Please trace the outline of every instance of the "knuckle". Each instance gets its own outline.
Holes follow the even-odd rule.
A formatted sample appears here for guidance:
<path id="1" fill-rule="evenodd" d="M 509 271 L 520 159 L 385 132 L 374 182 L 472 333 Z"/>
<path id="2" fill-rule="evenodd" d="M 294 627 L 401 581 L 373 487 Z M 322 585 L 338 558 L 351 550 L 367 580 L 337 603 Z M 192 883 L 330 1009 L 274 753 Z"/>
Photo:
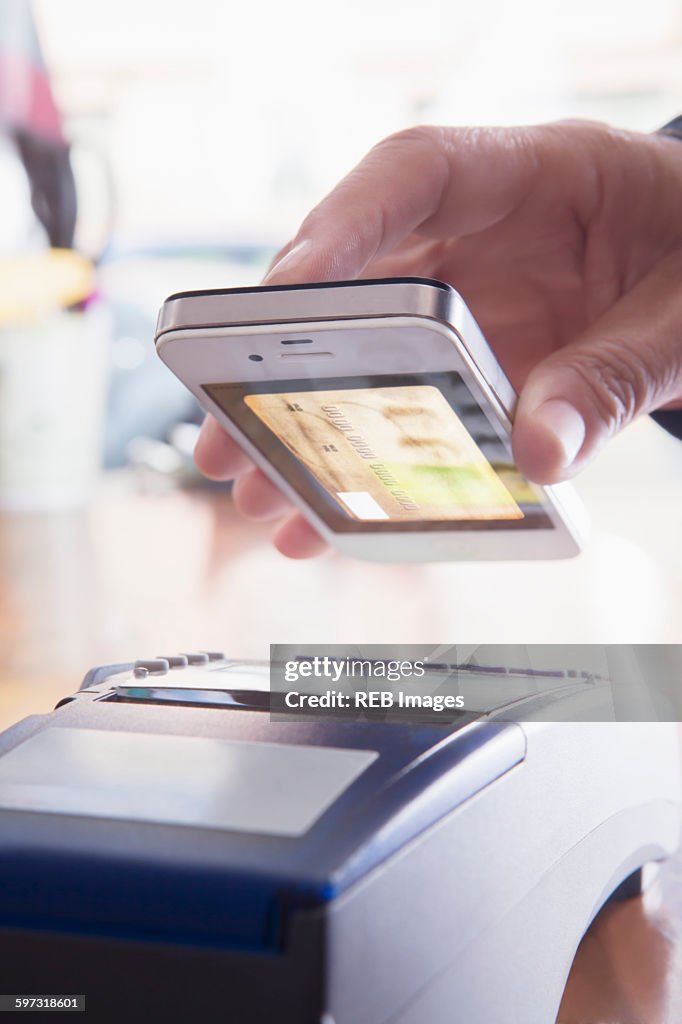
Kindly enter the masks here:
<path id="1" fill-rule="evenodd" d="M 397 162 L 409 159 L 415 160 L 423 166 L 424 170 L 435 167 L 443 174 L 447 174 L 450 156 L 454 150 L 463 146 L 469 134 L 479 129 L 459 129 L 430 125 L 417 125 L 396 132 L 379 141 L 370 152 L 368 162 L 370 166 L 376 161 L 382 162 L 394 160 Z"/>
<path id="2" fill-rule="evenodd" d="M 501 150 L 532 149 L 536 138 L 535 129 L 519 127 L 471 126 L 453 127 L 426 124 L 413 126 L 395 133 L 382 140 L 375 149 L 416 147 L 432 157 L 446 159 L 469 150 L 479 151 L 482 156 L 498 154 Z"/>
<path id="3" fill-rule="evenodd" d="M 638 350 L 618 339 L 609 339 L 601 343 L 598 349 L 575 353 L 570 368 L 579 376 L 581 384 L 590 395 L 593 407 L 601 420 L 613 430 L 617 430 L 633 419 L 651 403 L 657 390 L 658 383 L 647 352 Z"/>
<path id="4" fill-rule="evenodd" d="M 581 150 L 592 153 L 621 143 L 632 134 L 605 123 L 587 119 L 570 118 L 555 121 L 539 126 L 535 130 L 540 138 L 546 139 L 553 143 L 560 142 L 564 148 L 572 148 L 577 146 Z"/>
<path id="5" fill-rule="evenodd" d="M 374 149 L 398 146 L 412 145 L 427 146 L 438 146 L 442 141 L 443 135 L 446 129 L 430 125 L 415 125 L 393 133 L 381 140 Z"/>

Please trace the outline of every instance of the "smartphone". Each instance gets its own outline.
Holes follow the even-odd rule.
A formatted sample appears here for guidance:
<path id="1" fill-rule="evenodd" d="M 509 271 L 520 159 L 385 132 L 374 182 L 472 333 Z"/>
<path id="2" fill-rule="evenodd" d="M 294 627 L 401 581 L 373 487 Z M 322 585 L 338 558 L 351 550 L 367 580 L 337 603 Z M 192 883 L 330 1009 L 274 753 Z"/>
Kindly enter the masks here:
<path id="1" fill-rule="evenodd" d="M 355 558 L 386 562 L 457 560 L 551 559 L 572 556 L 580 551 L 584 514 L 570 485 L 543 487 L 528 482 L 513 464 L 510 436 L 516 396 L 462 297 L 452 287 L 435 280 L 414 277 L 188 292 L 170 295 L 160 311 L 155 338 L 158 355 L 330 544 Z"/>

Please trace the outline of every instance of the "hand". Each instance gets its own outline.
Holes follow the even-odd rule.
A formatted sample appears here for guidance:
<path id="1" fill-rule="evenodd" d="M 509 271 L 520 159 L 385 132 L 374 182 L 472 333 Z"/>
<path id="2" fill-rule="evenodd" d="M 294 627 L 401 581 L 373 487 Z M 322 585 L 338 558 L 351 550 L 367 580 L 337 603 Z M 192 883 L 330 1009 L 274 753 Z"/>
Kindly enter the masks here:
<path id="1" fill-rule="evenodd" d="M 266 279 L 269 284 L 408 275 L 434 277 L 450 283 L 463 295 L 520 396 L 513 429 L 513 453 L 520 470 L 537 483 L 555 483 L 577 474 L 615 434 L 639 414 L 682 403 L 682 142 L 662 136 L 624 132 L 588 122 L 566 122 L 537 127 L 512 129 L 415 128 L 385 139 L 307 216 L 294 240 L 281 251 Z M 235 478 L 234 501 L 245 517 L 283 520 L 274 539 L 277 547 L 291 557 L 308 557 L 324 549 L 324 542 L 209 416 L 195 450 L 196 465 L 210 478 Z"/>

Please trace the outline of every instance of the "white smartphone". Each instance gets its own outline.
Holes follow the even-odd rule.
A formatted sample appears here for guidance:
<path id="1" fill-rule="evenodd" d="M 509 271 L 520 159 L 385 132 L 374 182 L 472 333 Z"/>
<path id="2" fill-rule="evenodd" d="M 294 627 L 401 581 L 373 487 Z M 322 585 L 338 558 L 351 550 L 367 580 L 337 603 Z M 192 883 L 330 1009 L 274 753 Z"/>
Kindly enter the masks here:
<path id="1" fill-rule="evenodd" d="M 158 355 L 330 544 L 351 557 L 379 561 L 550 559 L 573 556 L 580 551 L 583 511 L 570 486 L 541 487 L 528 482 L 513 465 L 510 438 L 516 396 L 461 296 L 446 284 L 428 279 L 400 278 L 179 293 L 168 298 L 160 311 L 155 338 Z"/>

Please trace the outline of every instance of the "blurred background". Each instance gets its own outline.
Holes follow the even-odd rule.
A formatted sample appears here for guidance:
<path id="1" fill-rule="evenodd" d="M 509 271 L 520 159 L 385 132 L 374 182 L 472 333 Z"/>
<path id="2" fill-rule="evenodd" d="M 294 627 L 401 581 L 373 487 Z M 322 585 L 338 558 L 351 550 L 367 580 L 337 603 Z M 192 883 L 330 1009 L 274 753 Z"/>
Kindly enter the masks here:
<path id="1" fill-rule="evenodd" d="M 94 4 L 85 0 L 0 0 L 0 557 L 0 725 L 74 687 L 90 662 L 123 660 L 191 646 L 230 647 L 230 654 L 263 656 L 269 642 L 454 642 L 682 642 L 682 446 L 648 420 L 629 429 L 578 483 L 593 520 L 594 538 L 586 554 L 568 564 L 391 567 L 361 566 L 333 556 L 304 566 L 286 562 L 268 547 L 269 528 L 236 520 L 227 488 L 209 488 L 190 466 L 199 410 L 154 354 L 152 334 L 158 306 L 170 291 L 257 283 L 274 251 L 289 238 L 308 209 L 382 136 L 415 123 L 514 124 L 570 117 L 598 118 L 626 128 L 651 131 L 682 111 L 682 8 L 676 0 L 575 0 L 571 5 L 545 0 L 408 3 L 350 0 L 337 9 L 304 0 L 233 5 L 211 0 L 119 0 Z"/>

